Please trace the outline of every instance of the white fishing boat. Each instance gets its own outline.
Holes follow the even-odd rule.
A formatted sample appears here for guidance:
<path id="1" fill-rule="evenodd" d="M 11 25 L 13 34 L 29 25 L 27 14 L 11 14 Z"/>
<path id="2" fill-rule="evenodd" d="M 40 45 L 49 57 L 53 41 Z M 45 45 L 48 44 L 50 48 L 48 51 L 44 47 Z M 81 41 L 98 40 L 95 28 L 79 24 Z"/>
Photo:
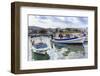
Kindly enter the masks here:
<path id="1" fill-rule="evenodd" d="M 49 50 L 49 46 L 48 48 L 47 44 L 43 43 L 37 43 L 39 44 L 35 44 L 32 46 L 33 52 L 40 54 L 46 54 L 47 50 Z"/>
<path id="2" fill-rule="evenodd" d="M 84 43 L 84 42 L 86 38 L 85 36 L 81 37 L 74 37 L 70 38 L 64 37 L 62 38 L 56 37 L 52 39 L 52 42 L 57 43 L 64 43 L 62 44 L 67 43 Z"/>

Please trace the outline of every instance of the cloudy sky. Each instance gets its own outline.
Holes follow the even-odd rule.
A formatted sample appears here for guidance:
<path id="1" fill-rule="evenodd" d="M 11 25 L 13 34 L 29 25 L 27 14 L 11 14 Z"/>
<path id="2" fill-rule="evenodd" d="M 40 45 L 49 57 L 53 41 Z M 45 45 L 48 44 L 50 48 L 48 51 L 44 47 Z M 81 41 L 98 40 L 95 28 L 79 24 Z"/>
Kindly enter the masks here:
<path id="1" fill-rule="evenodd" d="M 28 17 L 29 21 L 29 25 L 28 23 L 29 26 L 34 26 L 46 28 L 86 28 L 88 24 L 88 17 L 84 17 L 80 16 L 82 17 L 78 16 L 50 16 L 36 15 L 29 15 L 29 19 Z"/>

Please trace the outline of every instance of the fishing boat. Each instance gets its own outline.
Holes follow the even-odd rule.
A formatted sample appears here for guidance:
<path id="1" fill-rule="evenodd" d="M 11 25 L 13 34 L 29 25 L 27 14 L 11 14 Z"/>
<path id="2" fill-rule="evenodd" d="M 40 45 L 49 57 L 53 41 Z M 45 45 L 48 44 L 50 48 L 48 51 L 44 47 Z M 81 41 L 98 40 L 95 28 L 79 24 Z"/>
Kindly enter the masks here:
<path id="1" fill-rule="evenodd" d="M 54 38 L 52 41 L 55 43 L 84 43 L 85 37 L 83 37 L 77 38 L 79 37 L 76 37 L 72 38 L 64 38 L 60 39 L 58 38 Z"/>
<path id="2" fill-rule="evenodd" d="M 35 44 L 32 46 L 32 48 L 34 53 L 43 54 L 45 55 L 47 51 L 48 49 L 49 51 L 49 48 L 47 44 L 45 43 L 41 43 L 43 42 Z"/>
<path id="3" fill-rule="evenodd" d="M 76 35 L 78 36 L 74 35 L 76 36 L 72 36 L 66 37 L 68 36 L 58 37 L 54 37 L 52 40 L 52 42 L 57 43 L 64 43 L 62 44 L 67 43 L 84 43 L 84 42 L 86 38 L 86 36 L 80 36 Z"/>

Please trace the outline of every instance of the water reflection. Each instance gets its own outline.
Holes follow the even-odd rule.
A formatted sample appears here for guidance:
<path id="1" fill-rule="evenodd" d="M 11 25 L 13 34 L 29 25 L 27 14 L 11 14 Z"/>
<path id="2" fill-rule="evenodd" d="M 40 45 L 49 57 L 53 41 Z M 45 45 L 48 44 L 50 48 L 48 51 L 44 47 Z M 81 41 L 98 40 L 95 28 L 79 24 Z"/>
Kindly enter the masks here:
<path id="1" fill-rule="evenodd" d="M 43 36 L 41 37 L 37 37 L 29 38 L 29 41 L 31 45 L 31 40 L 36 42 L 37 43 L 41 41 L 47 44 L 47 45 L 49 49 L 45 51 L 47 52 L 44 54 L 39 54 L 38 52 L 38 54 L 35 52 L 33 52 L 37 50 L 32 49 L 32 47 L 35 45 L 32 46 L 32 45 L 28 47 L 31 47 L 31 51 L 32 51 L 31 54 L 32 52 L 31 56 L 32 55 L 31 59 L 34 60 L 52 60 L 67 59 L 74 59 L 87 58 L 88 56 L 88 47 L 87 46 L 88 42 L 86 42 L 83 44 L 60 44 L 54 43 L 52 42 L 50 37 L 48 36 Z"/>

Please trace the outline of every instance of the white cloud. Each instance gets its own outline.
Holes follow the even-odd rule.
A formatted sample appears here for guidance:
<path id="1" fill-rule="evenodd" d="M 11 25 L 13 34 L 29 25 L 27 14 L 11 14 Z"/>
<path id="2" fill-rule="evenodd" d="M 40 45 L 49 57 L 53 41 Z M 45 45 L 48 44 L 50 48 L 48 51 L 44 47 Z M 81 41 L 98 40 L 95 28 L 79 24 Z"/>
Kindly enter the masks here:
<path id="1" fill-rule="evenodd" d="M 36 26 L 46 28 L 82 28 L 87 27 L 87 24 L 86 23 L 82 21 L 82 17 L 66 17 L 68 16 L 64 17 L 58 17 L 60 16 L 56 17 L 55 15 L 54 20 L 52 16 L 52 19 L 50 16 L 46 16 L 45 15 L 46 19 L 42 19 L 38 16 L 39 17 L 33 16 L 29 16 L 29 26 Z M 84 18 L 84 17 L 83 16 L 83 18 Z M 56 20 L 55 21 L 55 19 L 56 19 Z"/>

